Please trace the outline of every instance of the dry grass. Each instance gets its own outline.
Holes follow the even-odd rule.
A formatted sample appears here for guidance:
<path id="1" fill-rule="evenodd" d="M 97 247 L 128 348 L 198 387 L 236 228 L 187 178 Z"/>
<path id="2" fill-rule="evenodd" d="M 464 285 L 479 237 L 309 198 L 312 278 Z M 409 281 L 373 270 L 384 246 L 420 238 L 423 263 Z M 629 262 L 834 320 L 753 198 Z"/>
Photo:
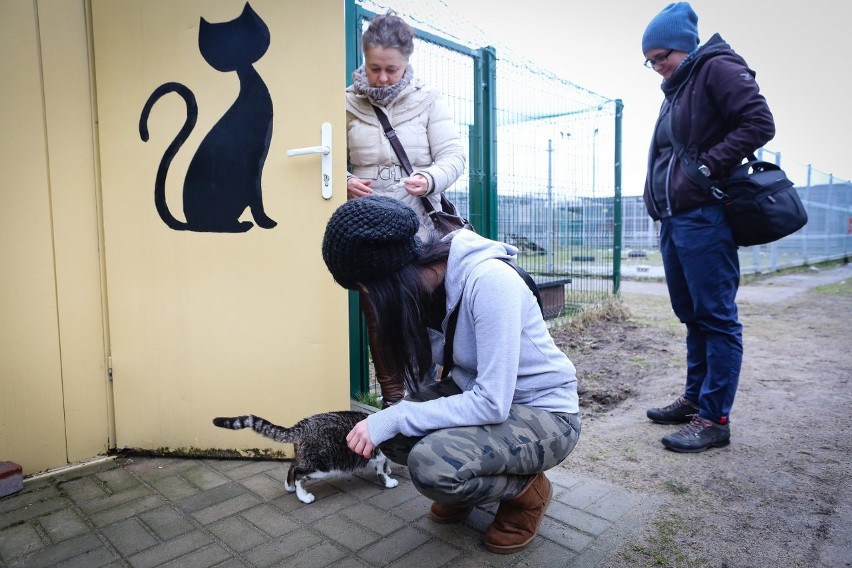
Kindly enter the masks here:
<path id="1" fill-rule="evenodd" d="M 620 322 L 624 322 L 630 319 L 631 315 L 629 308 L 618 298 L 613 297 L 601 302 L 587 305 L 582 307 L 579 311 L 568 318 L 565 322 L 561 322 L 554 327 L 576 331 L 584 330 L 595 324 L 602 322 L 608 322 L 613 323 Z"/>

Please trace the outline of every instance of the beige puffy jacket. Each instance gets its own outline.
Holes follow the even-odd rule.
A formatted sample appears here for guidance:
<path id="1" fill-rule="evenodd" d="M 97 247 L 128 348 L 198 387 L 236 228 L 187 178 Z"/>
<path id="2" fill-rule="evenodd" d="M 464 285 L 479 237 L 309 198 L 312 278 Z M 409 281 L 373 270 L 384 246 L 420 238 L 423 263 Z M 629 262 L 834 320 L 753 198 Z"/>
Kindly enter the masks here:
<path id="1" fill-rule="evenodd" d="M 439 92 L 428 88 L 417 77 L 384 109 L 416 173 L 424 174 L 429 184 L 429 201 L 440 211 L 439 195 L 455 182 L 463 173 L 466 163 L 465 153 L 448 108 L 441 102 Z M 419 235 L 423 238 L 432 230 L 432 224 L 425 212 L 419 197 L 412 196 L 406 192 L 401 181 L 406 175 L 399 166 L 400 162 L 386 137 L 369 99 L 355 92 L 354 87 L 350 85 L 346 93 L 348 157 L 351 175 L 372 180 L 371 187 L 376 194 L 386 195 L 402 201 L 419 213 L 421 219 Z"/>

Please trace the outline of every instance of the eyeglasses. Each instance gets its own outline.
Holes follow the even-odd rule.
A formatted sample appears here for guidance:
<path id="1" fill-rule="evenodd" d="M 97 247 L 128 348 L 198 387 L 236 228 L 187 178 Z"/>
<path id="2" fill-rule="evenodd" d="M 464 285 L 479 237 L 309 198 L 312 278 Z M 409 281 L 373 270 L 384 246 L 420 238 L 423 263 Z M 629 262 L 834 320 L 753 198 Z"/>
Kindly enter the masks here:
<path id="1" fill-rule="evenodd" d="M 651 69 L 666 62 L 669 56 L 673 53 L 674 49 L 670 49 L 669 51 L 662 55 L 656 57 L 652 59 L 647 59 L 643 62 L 645 67 Z"/>

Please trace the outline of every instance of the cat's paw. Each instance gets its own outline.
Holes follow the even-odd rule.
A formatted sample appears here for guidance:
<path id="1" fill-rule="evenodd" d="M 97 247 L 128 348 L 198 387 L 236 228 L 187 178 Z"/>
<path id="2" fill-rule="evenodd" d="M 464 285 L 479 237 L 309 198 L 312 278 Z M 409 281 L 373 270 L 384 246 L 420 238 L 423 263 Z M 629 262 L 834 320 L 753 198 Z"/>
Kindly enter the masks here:
<path id="1" fill-rule="evenodd" d="M 297 489 L 296 489 L 295 485 L 290 485 L 286 483 L 285 484 L 285 489 L 287 493 L 291 493 L 296 492 Z"/>
<path id="2" fill-rule="evenodd" d="M 315 497 L 313 494 L 309 493 L 304 493 L 306 494 L 301 494 L 297 495 L 299 500 L 305 504 L 309 504 L 315 501 Z"/>
<path id="3" fill-rule="evenodd" d="M 393 488 L 397 487 L 399 483 L 397 479 L 387 478 L 384 483 L 385 488 Z"/>

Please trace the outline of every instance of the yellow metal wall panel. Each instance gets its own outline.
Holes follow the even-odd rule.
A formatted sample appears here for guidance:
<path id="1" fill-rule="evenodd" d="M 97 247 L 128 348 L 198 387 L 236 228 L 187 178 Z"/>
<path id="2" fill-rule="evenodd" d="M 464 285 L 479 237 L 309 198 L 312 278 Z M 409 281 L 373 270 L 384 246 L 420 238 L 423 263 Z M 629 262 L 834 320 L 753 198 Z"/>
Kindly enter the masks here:
<path id="1" fill-rule="evenodd" d="M 344 23 L 343 4 L 336 0 L 309 2 L 252 1 L 251 6 L 270 28 L 270 48 L 254 65 L 273 98 L 273 131 L 262 179 L 264 209 L 279 225 L 269 230 L 255 225 L 249 232 L 232 234 L 170 230 L 154 208 L 154 181 L 162 156 L 188 115 L 183 100 L 171 93 L 155 103 L 148 121 L 150 141 L 141 141 L 138 118 L 149 95 L 161 84 L 176 80 L 191 89 L 198 103 L 198 123 L 171 163 L 166 180 L 168 209 L 181 221 L 183 182 L 191 159 L 202 140 L 232 104 L 240 89 L 235 73 L 215 71 L 203 58 L 198 47 L 199 18 L 218 23 L 239 17 L 245 1 L 94 0 L 93 15 L 108 296 L 118 447 L 153 448 L 281 448 L 250 433 L 228 432 L 211 426 L 213 416 L 255 413 L 285 425 L 315 412 L 348 408 L 347 295 L 333 283 L 321 259 L 320 246 L 326 220 L 345 197 Z M 319 145 L 321 123 L 333 124 L 334 196 L 330 201 L 320 197 L 320 155 L 287 158 L 287 149 Z"/>
<path id="2" fill-rule="evenodd" d="M 68 460 L 72 462 L 105 453 L 108 448 L 108 397 L 101 287 L 99 228 L 95 171 L 93 105 L 85 3 L 80 0 L 38 1 L 39 32 L 43 72 L 45 123 L 49 161 L 48 167 L 52 204 L 59 333 L 67 439 Z"/>
<path id="3" fill-rule="evenodd" d="M 30 0 L 5 0 L 0 5 L 0 90 L 0 123 L 4 126 L 0 140 L 0 241 L 0 367 L 0 458 L 20 463 L 27 474 L 66 464 L 65 439 L 53 250 L 47 149 L 35 4 Z"/>

